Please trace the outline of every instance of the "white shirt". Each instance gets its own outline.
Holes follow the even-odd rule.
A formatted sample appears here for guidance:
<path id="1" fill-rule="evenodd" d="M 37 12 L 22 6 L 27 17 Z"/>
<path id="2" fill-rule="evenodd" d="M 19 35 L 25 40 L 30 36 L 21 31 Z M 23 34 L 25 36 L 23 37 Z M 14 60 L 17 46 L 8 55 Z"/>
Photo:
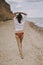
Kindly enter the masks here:
<path id="1" fill-rule="evenodd" d="M 14 19 L 15 31 L 20 31 L 24 29 L 24 24 L 26 21 L 26 16 L 24 15 L 25 16 L 22 15 L 23 18 L 22 19 L 20 24 L 15 16 Z"/>

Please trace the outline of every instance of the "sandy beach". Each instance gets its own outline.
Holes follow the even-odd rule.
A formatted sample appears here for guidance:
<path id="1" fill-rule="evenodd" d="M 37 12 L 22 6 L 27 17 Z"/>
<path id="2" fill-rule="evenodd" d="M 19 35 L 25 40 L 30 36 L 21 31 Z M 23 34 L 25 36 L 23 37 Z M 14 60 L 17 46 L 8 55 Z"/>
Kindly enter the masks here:
<path id="1" fill-rule="evenodd" d="M 31 25 L 32 24 L 28 22 L 25 24 L 24 31 L 25 31 L 22 45 L 23 45 L 23 51 L 24 59 L 21 59 L 18 51 L 18 48 L 16 40 L 14 33 L 15 33 L 13 20 L 5 22 L 0 22 L 0 65 L 43 65 L 43 30 L 41 30 L 42 28 L 37 27 L 34 25 L 33 24 Z"/>

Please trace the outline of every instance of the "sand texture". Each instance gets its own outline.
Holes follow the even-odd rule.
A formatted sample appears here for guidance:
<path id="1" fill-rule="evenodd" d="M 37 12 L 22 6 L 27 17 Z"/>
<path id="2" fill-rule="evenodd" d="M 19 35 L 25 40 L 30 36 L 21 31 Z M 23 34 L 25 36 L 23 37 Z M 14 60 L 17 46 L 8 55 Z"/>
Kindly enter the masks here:
<path id="1" fill-rule="evenodd" d="M 24 32 L 23 45 L 22 43 L 23 47 L 23 51 L 24 59 L 21 59 L 18 51 L 18 48 L 16 40 L 14 33 L 15 33 L 13 20 L 5 22 L 0 22 L 0 65 L 43 65 L 43 28 L 41 28 L 36 26 L 32 23 L 27 22 L 25 25 L 24 31 L 25 33 Z"/>

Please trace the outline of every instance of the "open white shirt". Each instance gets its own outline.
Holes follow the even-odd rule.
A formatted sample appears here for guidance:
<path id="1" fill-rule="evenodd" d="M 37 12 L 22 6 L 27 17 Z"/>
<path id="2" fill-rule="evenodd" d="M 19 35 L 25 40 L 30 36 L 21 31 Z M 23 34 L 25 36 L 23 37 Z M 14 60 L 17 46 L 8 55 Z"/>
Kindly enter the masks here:
<path id="1" fill-rule="evenodd" d="M 15 16 L 14 19 L 15 31 L 20 31 L 24 29 L 24 24 L 26 21 L 26 16 L 24 15 L 25 16 L 22 15 L 23 18 L 22 19 L 20 24 Z"/>

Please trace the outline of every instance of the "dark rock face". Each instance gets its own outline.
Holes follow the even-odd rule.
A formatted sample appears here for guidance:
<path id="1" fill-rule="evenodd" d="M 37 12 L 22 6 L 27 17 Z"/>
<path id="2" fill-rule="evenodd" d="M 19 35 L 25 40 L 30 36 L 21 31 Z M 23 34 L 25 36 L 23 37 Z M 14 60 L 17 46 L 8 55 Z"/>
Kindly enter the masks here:
<path id="1" fill-rule="evenodd" d="M 10 9 L 10 5 L 9 4 L 4 1 L 6 0 L 0 0 L 0 21 L 3 20 L 9 20 L 13 18 L 13 14 Z"/>

